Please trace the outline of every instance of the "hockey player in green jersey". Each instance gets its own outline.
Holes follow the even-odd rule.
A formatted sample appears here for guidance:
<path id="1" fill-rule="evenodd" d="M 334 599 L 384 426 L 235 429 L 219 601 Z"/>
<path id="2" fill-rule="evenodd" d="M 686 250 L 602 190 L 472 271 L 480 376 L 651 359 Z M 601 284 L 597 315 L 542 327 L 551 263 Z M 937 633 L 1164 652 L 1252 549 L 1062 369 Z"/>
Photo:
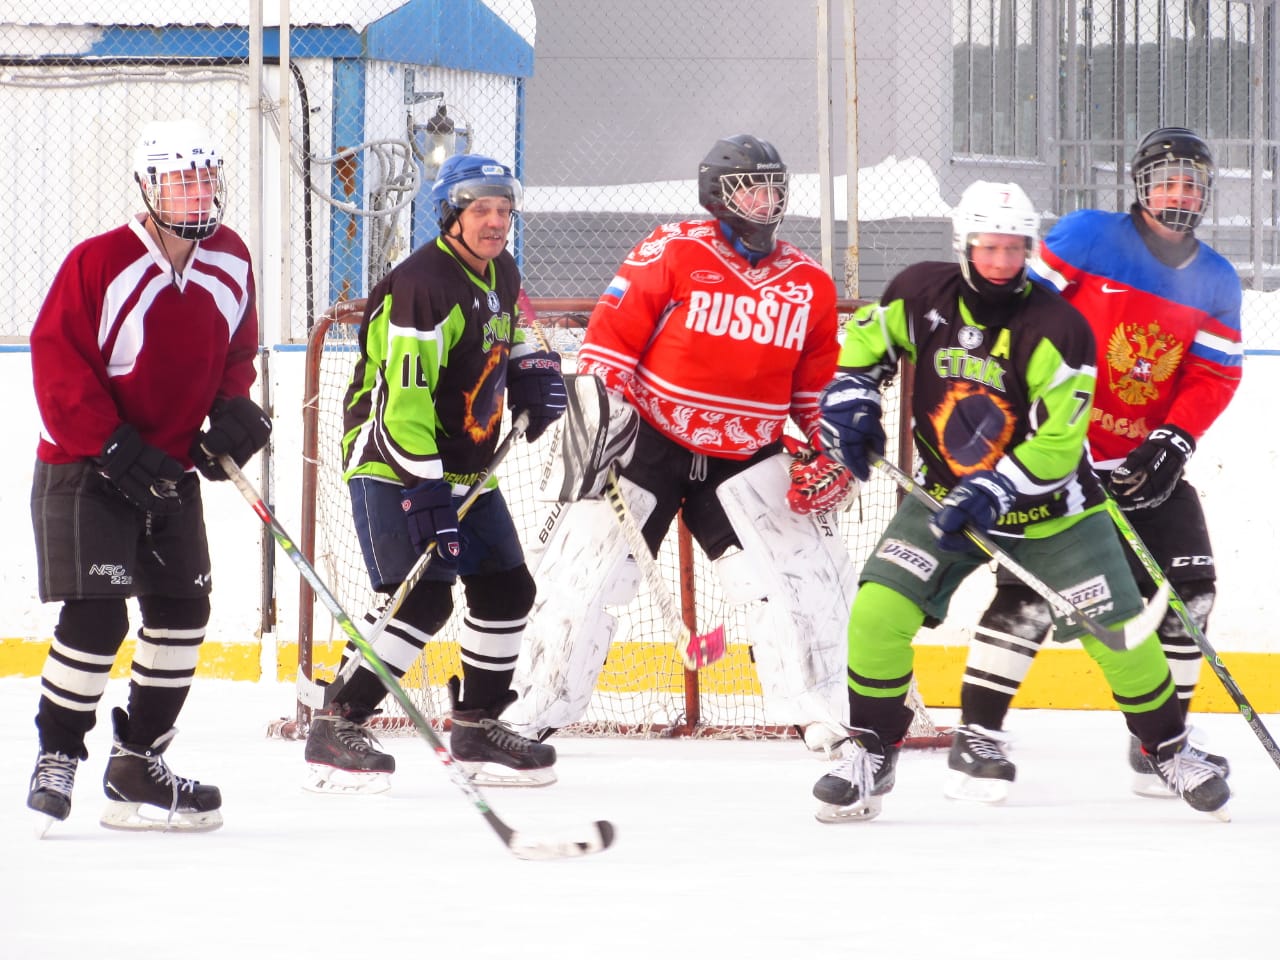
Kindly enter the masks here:
<path id="1" fill-rule="evenodd" d="M 346 394 L 343 451 L 356 531 L 374 590 L 393 595 L 425 550 L 436 550 L 426 571 L 374 641 L 375 652 L 399 678 L 453 613 L 453 581 L 461 578 L 468 608 L 461 632 L 462 679 L 448 682 L 454 710 L 451 753 L 478 783 L 533 786 L 554 781 L 555 748 L 519 736 L 498 718 L 516 697 L 510 683 L 535 590 L 507 504 L 493 479 L 460 521 L 457 503 L 492 460 L 499 441 L 505 401 L 514 416 L 529 414 L 526 436 L 532 442 L 564 412 L 566 400 L 558 355 L 529 345 L 518 330 L 520 275 L 505 244 L 523 189 L 507 167 L 488 157 L 461 154 L 445 161 L 430 194 L 441 234 L 392 270 L 371 292 L 359 333 L 360 353 Z M 369 792 L 386 788 L 395 760 L 377 748 L 366 726 L 386 692 L 374 671 L 361 664 L 332 697 L 333 709 L 314 718 L 305 752 L 315 790 Z"/>
<path id="2" fill-rule="evenodd" d="M 942 501 L 936 513 L 912 497 L 903 502 L 862 570 L 848 628 L 849 739 L 842 762 L 814 785 L 820 821 L 868 820 L 879 813 L 883 796 L 891 791 L 900 745 L 914 714 L 903 704 L 912 678 L 912 639 L 923 625 L 942 621 L 958 584 L 989 558 L 972 544 L 968 531 L 988 535 L 1005 553 L 1107 628 L 1133 619 L 1144 607 L 1085 448 L 1096 375 L 1096 351 L 1090 325 L 1073 306 L 1028 278 L 1027 257 L 1035 249 L 1040 219 L 1020 186 L 979 181 L 966 189 L 953 215 L 955 263 L 918 263 L 895 276 L 879 300 L 851 317 L 833 381 L 821 395 L 821 437 L 827 452 L 864 481 L 885 448 L 880 392 L 904 356 L 912 362 L 912 417 L 920 487 Z M 1130 729 L 1154 758 L 1165 782 L 1194 808 L 1224 817 L 1230 791 L 1222 771 L 1189 743 L 1167 661 L 1154 631 L 1130 649 L 1114 650 L 1072 622 L 1056 619 L 1058 640 L 1076 638 L 1097 662 Z"/>

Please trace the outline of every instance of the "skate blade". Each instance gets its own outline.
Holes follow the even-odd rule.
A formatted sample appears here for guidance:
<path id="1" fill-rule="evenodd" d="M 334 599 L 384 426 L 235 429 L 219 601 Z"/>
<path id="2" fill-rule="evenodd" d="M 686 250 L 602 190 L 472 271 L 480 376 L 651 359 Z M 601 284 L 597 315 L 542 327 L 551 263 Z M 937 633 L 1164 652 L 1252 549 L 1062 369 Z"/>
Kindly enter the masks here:
<path id="1" fill-rule="evenodd" d="M 1213 811 L 1208 811 L 1209 815 L 1221 822 L 1231 822 L 1231 817 L 1228 803 L 1223 806 Z"/>
<path id="2" fill-rule="evenodd" d="M 201 812 L 191 811 L 175 811 L 171 817 L 169 811 L 149 804 L 109 801 L 100 819 L 102 827 L 115 830 L 131 831 L 210 832 L 223 826 L 223 819 L 219 810 Z"/>
<path id="3" fill-rule="evenodd" d="M 349 771 L 323 765 L 311 764 L 301 788 L 309 792 L 321 794 L 352 795 L 374 795 L 386 792 L 390 789 L 390 774 L 383 772 L 369 772 Z"/>
<path id="4" fill-rule="evenodd" d="M 43 839 L 48 833 L 55 823 L 64 822 L 47 814 L 36 812 L 34 814 L 33 831 L 36 839 Z"/>
<path id="5" fill-rule="evenodd" d="M 1177 794 L 1168 787 L 1158 775 L 1151 773 L 1135 773 L 1131 786 L 1132 793 L 1142 797 L 1156 799 L 1175 799 Z"/>
<path id="6" fill-rule="evenodd" d="M 815 812 L 815 818 L 822 823 L 835 824 L 853 822 L 869 821 L 879 816 L 882 808 L 882 797 L 873 796 L 847 806 L 839 806 L 831 804 L 821 804 Z"/>
<path id="7" fill-rule="evenodd" d="M 557 779 L 554 769 L 550 767 L 530 770 L 517 770 L 498 764 L 486 762 L 455 761 L 472 784 L 482 787 L 543 787 L 556 783 Z"/>
<path id="8" fill-rule="evenodd" d="M 944 795 L 953 800 L 991 804 L 1003 803 L 1008 797 L 1011 782 L 1006 780 L 973 777 L 960 771 L 951 771 L 944 785 Z"/>

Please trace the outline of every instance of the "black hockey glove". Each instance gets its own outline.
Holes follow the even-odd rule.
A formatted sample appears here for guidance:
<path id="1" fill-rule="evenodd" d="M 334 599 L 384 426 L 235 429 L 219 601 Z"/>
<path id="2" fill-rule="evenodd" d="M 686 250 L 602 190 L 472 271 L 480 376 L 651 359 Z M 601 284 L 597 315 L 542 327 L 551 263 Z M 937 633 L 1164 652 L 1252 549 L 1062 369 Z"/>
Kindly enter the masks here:
<path id="1" fill-rule="evenodd" d="M 126 500 L 144 511 L 158 515 L 172 515 L 181 511 L 182 505 L 177 486 L 185 473 L 181 463 L 158 448 L 144 442 L 135 427 L 126 423 L 116 429 L 106 442 L 97 461 L 98 471 L 114 485 Z"/>
<path id="2" fill-rule="evenodd" d="M 870 473 L 870 455 L 882 457 L 885 451 L 886 437 L 881 420 L 880 386 L 873 377 L 861 374 L 839 374 L 822 392 L 819 402 L 821 417 L 818 432 L 823 452 L 848 468 L 859 481 L 868 481 Z"/>
<path id="3" fill-rule="evenodd" d="M 260 407 L 247 397 L 234 397 L 216 401 L 209 415 L 209 429 L 197 435 L 188 452 L 198 470 L 211 482 L 229 479 L 218 460 L 221 455 L 229 455 L 240 468 L 269 441 L 272 428 L 271 420 Z"/>
<path id="4" fill-rule="evenodd" d="M 564 413 L 566 406 L 566 391 L 561 372 L 560 355 L 551 351 L 535 351 L 510 359 L 507 370 L 507 395 L 513 419 L 526 410 L 529 415 L 529 425 L 524 433 L 529 442 L 536 441 L 541 434 Z"/>
<path id="5" fill-rule="evenodd" d="M 1122 509 L 1128 511 L 1154 508 L 1167 500 L 1181 477 L 1186 464 L 1196 447 L 1195 439 L 1178 427 L 1167 424 L 1152 431 L 1141 445 L 1134 449 L 1124 461 L 1112 471 L 1108 486 L 1111 494 Z"/>
<path id="6" fill-rule="evenodd" d="M 995 527 L 999 518 L 1013 506 L 1016 492 L 1012 482 L 995 471 L 988 470 L 975 472 L 966 477 L 951 490 L 942 501 L 942 509 L 932 516 L 929 527 L 941 549 L 954 552 L 962 552 L 976 547 L 965 532 L 968 527 L 985 534 Z"/>
<path id="7" fill-rule="evenodd" d="M 403 490 L 402 507 L 406 517 L 409 538 L 415 550 L 420 556 L 434 544 L 437 556 L 433 560 L 435 570 L 451 570 L 456 573 L 462 547 L 458 528 L 459 522 L 452 495 L 452 485 L 442 479 L 432 479 L 412 488 Z"/>

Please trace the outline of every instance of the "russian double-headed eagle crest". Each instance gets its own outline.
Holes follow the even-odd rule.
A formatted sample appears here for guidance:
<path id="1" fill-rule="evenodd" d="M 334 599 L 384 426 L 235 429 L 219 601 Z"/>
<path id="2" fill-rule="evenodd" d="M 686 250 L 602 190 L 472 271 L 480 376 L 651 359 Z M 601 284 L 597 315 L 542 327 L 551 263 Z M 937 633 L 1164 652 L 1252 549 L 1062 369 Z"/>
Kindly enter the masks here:
<path id="1" fill-rule="evenodd" d="M 1119 324 L 1112 332 L 1107 349 L 1107 363 L 1113 373 L 1114 390 L 1119 399 L 1129 405 L 1144 405 L 1157 397 L 1159 392 L 1155 385 L 1168 379 L 1177 369 L 1184 352 L 1184 345 L 1171 335 L 1161 331 L 1158 324 L 1152 323 L 1143 328 L 1139 325 Z"/>

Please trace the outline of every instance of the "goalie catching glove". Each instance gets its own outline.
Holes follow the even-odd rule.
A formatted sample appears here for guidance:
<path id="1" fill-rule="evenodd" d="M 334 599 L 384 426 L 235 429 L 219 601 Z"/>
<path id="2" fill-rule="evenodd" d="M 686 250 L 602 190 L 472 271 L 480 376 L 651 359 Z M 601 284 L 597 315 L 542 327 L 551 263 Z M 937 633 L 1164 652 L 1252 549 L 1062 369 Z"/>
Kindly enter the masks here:
<path id="1" fill-rule="evenodd" d="M 529 442 L 536 441 L 548 427 L 563 415 L 566 407 L 566 393 L 559 354 L 546 350 L 538 350 L 509 359 L 507 370 L 507 395 L 513 419 L 523 412 L 528 412 L 529 423 L 524 435 Z"/>
<path id="2" fill-rule="evenodd" d="M 1127 511 L 1153 508 L 1165 502 L 1174 490 L 1196 445 L 1194 437 L 1174 425 L 1164 425 L 1152 431 L 1143 443 L 1133 450 L 1123 462 L 1114 469 L 1108 482 L 1109 491 L 1121 508 Z"/>
<path id="3" fill-rule="evenodd" d="M 787 494 L 787 501 L 791 510 L 800 515 L 828 512 L 843 507 L 856 492 L 856 484 L 850 471 L 840 464 L 791 436 L 784 436 L 782 440 L 785 451 L 793 459 L 788 469 L 790 484 Z"/>
<path id="4" fill-rule="evenodd" d="M 209 415 L 209 429 L 198 434 L 189 451 L 192 460 L 197 469 L 210 481 L 220 481 L 229 479 L 218 460 L 222 455 L 230 456 L 238 467 L 243 467 L 269 440 L 273 428 L 270 419 L 262 409 L 248 397 L 232 397 L 215 401 Z"/>
<path id="5" fill-rule="evenodd" d="M 970 527 L 985 534 L 995 527 L 1000 517 L 1012 507 L 1016 494 L 1013 483 L 994 470 L 976 472 L 964 478 L 941 500 L 942 508 L 932 516 L 929 526 L 941 549 L 954 552 L 966 551 L 975 545 L 965 532 Z"/>

